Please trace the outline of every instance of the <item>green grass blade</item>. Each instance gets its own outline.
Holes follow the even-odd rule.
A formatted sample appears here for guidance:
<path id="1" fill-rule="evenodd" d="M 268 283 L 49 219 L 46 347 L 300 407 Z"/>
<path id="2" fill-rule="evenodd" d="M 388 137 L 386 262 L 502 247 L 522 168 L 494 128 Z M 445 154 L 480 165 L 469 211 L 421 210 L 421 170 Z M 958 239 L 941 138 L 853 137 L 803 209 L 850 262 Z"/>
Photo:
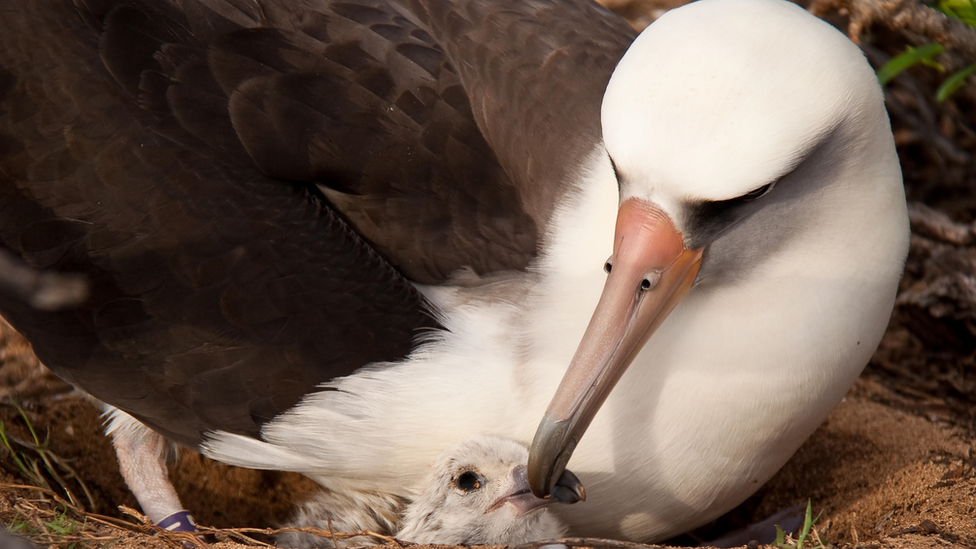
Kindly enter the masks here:
<path id="1" fill-rule="evenodd" d="M 965 82 L 968 77 L 976 73 L 976 65 L 971 65 L 959 71 L 958 71 L 946 79 L 939 87 L 936 92 L 936 98 L 937 102 L 942 102 L 958 90 Z"/>
<path id="2" fill-rule="evenodd" d="M 934 56 L 945 51 L 942 45 L 934 43 L 930 43 L 916 48 L 908 47 L 905 52 L 893 58 L 883 65 L 877 72 L 878 81 L 881 85 L 885 85 L 892 79 L 903 71 L 916 64 L 926 60 L 931 61 Z"/>
<path id="3" fill-rule="evenodd" d="M 70 528 L 58 523 L 54 522 L 41 522 L 47 529 L 56 533 L 63 536 L 70 533 Z"/>
<path id="4" fill-rule="evenodd" d="M 9 450 L 12 460 L 24 477 L 30 484 L 48 489 L 54 489 L 46 478 L 51 477 L 62 490 L 72 505 L 83 507 L 81 502 L 69 486 L 67 479 L 73 479 L 81 488 L 91 508 L 95 508 L 91 493 L 82 479 L 66 460 L 60 457 L 49 449 L 49 432 L 46 433 L 45 439 L 41 441 L 25 410 L 15 403 L 10 404 L 18 411 L 28 430 L 32 441 L 21 441 L 6 431 L 4 423 L 0 421 L 0 443 Z M 26 453 L 14 450 L 13 443 L 28 449 L 37 457 L 32 457 Z"/>
<path id="5" fill-rule="evenodd" d="M 23 408 L 16 404 L 14 404 L 15 407 L 24 421 L 34 441 L 34 444 L 39 447 L 43 447 L 46 443 L 42 443 L 39 438 L 26 412 Z"/>
<path id="6" fill-rule="evenodd" d="M 8 531 L 15 534 L 28 534 L 28 535 L 36 533 L 35 529 L 18 514 L 14 521 L 7 526 Z"/>
<path id="7" fill-rule="evenodd" d="M 14 450 L 7 436 L 4 428 L 4 424 L 0 421 L 0 442 L 6 447 L 10 454 L 10 456 L 16 466 L 24 476 L 26 478 L 31 478 L 31 473 L 28 467 L 20 458 L 19 452 Z"/>
<path id="8" fill-rule="evenodd" d="M 933 7 L 950 17 L 960 20 L 971 26 L 976 27 L 976 1 L 972 0 L 941 0 L 938 4 Z"/>
<path id="9" fill-rule="evenodd" d="M 65 478 L 70 479 L 74 479 L 77 484 L 81 487 L 89 503 L 91 509 L 95 509 L 95 504 L 92 496 L 84 481 L 78 473 L 65 460 L 50 452 L 50 456 L 59 467 L 66 472 Z M 67 485 L 64 485 L 65 490 L 68 491 Z"/>
<path id="10" fill-rule="evenodd" d="M 954 11 L 949 4 L 949 2 L 942 0 L 933 7 L 940 12 L 949 17 L 953 18 L 960 19 L 958 15 Z"/>
<path id="11" fill-rule="evenodd" d="M 789 546 L 785 543 L 785 539 L 786 535 L 782 528 L 778 524 L 774 525 L 776 532 L 775 539 L 771 545 L 778 548 L 783 549 L 789 549 Z"/>
<path id="12" fill-rule="evenodd" d="M 812 517 L 812 504 L 810 499 L 808 499 L 808 504 L 806 508 L 803 526 L 797 540 L 796 549 L 802 549 L 803 546 L 812 528 L 814 521 Z"/>

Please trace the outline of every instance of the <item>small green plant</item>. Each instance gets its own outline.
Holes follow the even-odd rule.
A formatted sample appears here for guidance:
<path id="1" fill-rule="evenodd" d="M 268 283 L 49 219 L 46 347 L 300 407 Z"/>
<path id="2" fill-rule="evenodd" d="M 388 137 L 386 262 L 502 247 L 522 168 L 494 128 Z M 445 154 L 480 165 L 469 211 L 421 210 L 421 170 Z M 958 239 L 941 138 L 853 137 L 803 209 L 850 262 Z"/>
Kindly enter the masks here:
<path id="1" fill-rule="evenodd" d="M 11 434 L 0 420 L 0 442 L 7 450 L 13 463 L 27 482 L 31 485 L 53 490 L 48 478 L 52 478 L 73 505 L 80 507 L 81 503 L 69 485 L 66 479 L 74 479 L 84 494 L 90 507 L 94 507 L 93 499 L 86 485 L 68 462 L 49 449 L 48 439 L 41 440 L 31 422 L 27 413 L 19 406 L 12 404 L 25 424 L 30 436 L 30 440 L 21 440 Z"/>
<path id="2" fill-rule="evenodd" d="M 936 101 L 942 102 L 961 87 L 965 82 L 967 78 L 976 72 L 976 65 L 971 65 L 953 74 L 940 85 L 936 92 Z"/>
<path id="3" fill-rule="evenodd" d="M 972 0 L 940 0 L 935 6 L 938 10 L 951 17 L 958 19 L 971 26 L 976 27 L 976 3 Z"/>
<path id="4" fill-rule="evenodd" d="M 56 510 L 46 520 L 40 516 L 30 519 L 18 511 L 16 518 L 8 524 L 7 531 L 43 543 L 54 544 L 60 549 L 86 549 L 86 544 L 79 541 L 64 541 L 64 538 L 79 538 L 78 534 L 82 533 L 87 525 L 87 519 L 83 518 L 81 523 L 69 516 L 67 507 L 63 507 L 59 514 Z"/>
<path id="5" fill-rule="evenodd" d="M 59 537 L 65 537 L 74 535 L 84 530 L 87 521 L 80 523 L 67 516 L 67 512 L 65 509 L 61 514 L 56 516 L 51 520 L 41 522 L 49 534 L 53 534 Z M 69 542 L 63 549 L 81 549 L 85 546 L 79 542 Z"/>
<path id="6" fill-rule="evenodd" d="M 822 549 L 824 546 L 819 537 L 813 530 L 814 525 L 819 519 L 822 513 L 819 513 L 815 519 L 812 515 L 812 505 L 810 500 L 808 499 L 803 525 L 798 535 L 796 540 L 788 539 L 787 535 L 778 524 L 775 526 L 776 530 L 776 536 L 772 545 L 780 549 L 802 549 L 808 541 L 817 543 L 811 549 Z"/>
<path id="7" fill-rule="evenodd" d="M 877 72 L 877 76 L 879 81 L 882 85 L 886 84 L 899 74 L 910 67 L 920 63 L 938 70 L 944 72 L 944 67 L 940 64 L 934 61 L 934 56 L 943 52 L 944 48 L 939 44 L 931 43 L 915 48 L 907 45 L 905 52 L 893 58 L 883 65 Z"/>
<path id="8" fill-rule="evenodd" d="M 7 530 L 12 533 L 28 537 L 39 533 L 39 530 L 32 524 L 28 521 L 18 512 L 14 520 L 7 525 Z"/>
<path id="9" fill-rule="evenodd" d="M 934 57 L 944 51 L 943 45 L 933 43 L 928 43 L 918 47 L 907 46 L 906 51 L 896 56 L 883 65 L 877 72 L 878 81 L 883 87 L 901 72 L 917 64 L 921 64 L 932 68 L 942 73 L 946 72 L 946 68 L 941 64 L 935 61 Z M 959 20 L 976 29 L 976 0 L 940 0 L 934 7 L 946 15 Z M 938 88 L 935 95 L 936 101 L 941 103 L 963 86 L 968 78 L 976 73 L 976 63 L 957 71 L 946 78 Z"/>

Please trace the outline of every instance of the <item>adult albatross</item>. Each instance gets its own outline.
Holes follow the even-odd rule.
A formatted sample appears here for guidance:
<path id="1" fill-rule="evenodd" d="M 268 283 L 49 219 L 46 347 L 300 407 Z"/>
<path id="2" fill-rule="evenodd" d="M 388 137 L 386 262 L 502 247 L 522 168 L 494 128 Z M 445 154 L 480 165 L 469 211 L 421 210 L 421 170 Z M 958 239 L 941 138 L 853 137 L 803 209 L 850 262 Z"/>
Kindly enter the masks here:
<path id="1" fill-rule="evenodd" d="M 781 466 L 838 401 L 871 355 L 886 325 L 908 243 L 907 217 L 899 169 L 880 89 L 861 52 L 835 29 L 781 0 L 705 0 L 666 14 L 637 38 L 622 20 L 585 0 L 76 0 L 0 0 L 0 241 L 34 267 L 89 276 L 92 296 L 79 308 L 43 313 L 4 295 L 0 312 L 32 342 L 39 357 L 63 377 L 116 408 L 116 442 L 130 485 L 155 521 L 180 505 L 143 440 L 153 431 L 229 464 L 298 471 L 347 494 L 395 498 L 420 480 L 442 451 L 461 438 L 482 432 L 531 444 L 528 479 L 543 496 L 568 463 L 587 486 L 588 502 L 557 510 L 574 533 L 647 540 L 667 537 L 714 518 L 743 500 Z"/>

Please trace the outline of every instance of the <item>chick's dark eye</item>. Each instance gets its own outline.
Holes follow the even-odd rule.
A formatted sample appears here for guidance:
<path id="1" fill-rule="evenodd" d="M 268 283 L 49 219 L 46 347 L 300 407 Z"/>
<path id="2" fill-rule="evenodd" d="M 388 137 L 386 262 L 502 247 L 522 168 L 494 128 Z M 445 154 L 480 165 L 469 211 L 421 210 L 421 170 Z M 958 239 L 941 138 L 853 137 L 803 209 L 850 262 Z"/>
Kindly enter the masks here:
<path id="1" fill-rule="evenodd" d="M 775 183 L 775 182 L 763 186 L 747 193 L 739 198 L 746 201 L 755 200 L 764 196 L 769 193 L 772 189 Z"/>
<path id="2" fill-rule="evenodd" d="M 454 481 L 454 486 L 463 492 L 469 492 L 480 489 L 482 485 L 482 480 L 477 473 L 470 471 L 465 471 L 456 477 Z"/>

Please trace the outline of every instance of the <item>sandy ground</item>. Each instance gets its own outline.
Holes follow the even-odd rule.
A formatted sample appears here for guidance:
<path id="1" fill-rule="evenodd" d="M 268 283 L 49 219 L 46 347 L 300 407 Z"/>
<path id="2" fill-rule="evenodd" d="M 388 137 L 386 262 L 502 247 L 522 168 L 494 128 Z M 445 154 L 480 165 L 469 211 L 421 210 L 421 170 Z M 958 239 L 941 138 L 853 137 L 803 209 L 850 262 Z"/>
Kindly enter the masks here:
<path id="1" fill-rule="evenodd" d="M 891 326 L 872 362 L 838 408 L 777 476 L 725 520 L 694 535 L 706 540 L 717 531 L 761 519 L 784 508 L 810 500 L 815 513 L 822 512 L 816 528 L 819 538 L 805 543 L 869 549 L 891 548 L 976 547 L 976 221 L 976 134 L 973 130 L 976 94 L 970 85 L 941 105 L 931 99 L 940 78 L 921 66 L 894 80 L 887 92 L 912 212 L 912 249 Z M 45 370 L 30 353 L 29 345 L 6 325 L 0 325 L 0 420 L 6 442 L 0 450 L 0 523 L 43 545 L 68 549 L 93 548 L 182 547 L 179 538 L 148 534 L 150 528 L 123 514 L 119 506 L 138 507 L 120 477 L 112 448 L 101 432 L 101 421 L 95 406 Z M 310 481 L 293 474 L 245 470 L 217 464 L 191 452 L 183 452 L 170 474 L 180 495 L 200 524 L 220 528 L 273 527 L 286 520 L 293 505 L 316 489 Z M 645 25 L 670 2 L 607 0 L 639 26 Z M 874 62 L 882 62 L 902 49 L 906 39 L 881 30 L 865 41 Z M 237 547 L 233 531 L 216 532 L 217 547 Z M 47 491 L 18 486 L 47 484 Z M 10 540 L 0 539 L 0 549 L 12 547 Z M 121 529 L 103 521 L 128 524 Z M 675 542 L 694 543 L 693 536 Z"/>

